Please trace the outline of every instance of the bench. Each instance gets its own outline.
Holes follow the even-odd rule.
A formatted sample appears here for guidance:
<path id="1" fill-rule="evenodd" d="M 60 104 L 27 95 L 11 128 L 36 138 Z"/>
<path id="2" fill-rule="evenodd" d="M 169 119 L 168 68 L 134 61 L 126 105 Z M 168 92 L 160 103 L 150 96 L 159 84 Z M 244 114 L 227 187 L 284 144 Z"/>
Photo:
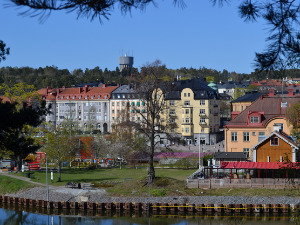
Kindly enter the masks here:
<path id="1" fill-rule="evenodd" d="M 90 183 L 84 183 L 82 187 L 84 188 L 82 189 L 93 189 L 94 187 L 93 188 L 94 184 Z"/>
<path id="2" fill-rule="evenodd" d="M 79 188 L 80 189 L 81 188 L 81 184 L 79 182 L 78 184 L 75 182 L 67 182 L 65 186 L 67 188 L 73 188 L 71 189 L 75 188 Z"/>

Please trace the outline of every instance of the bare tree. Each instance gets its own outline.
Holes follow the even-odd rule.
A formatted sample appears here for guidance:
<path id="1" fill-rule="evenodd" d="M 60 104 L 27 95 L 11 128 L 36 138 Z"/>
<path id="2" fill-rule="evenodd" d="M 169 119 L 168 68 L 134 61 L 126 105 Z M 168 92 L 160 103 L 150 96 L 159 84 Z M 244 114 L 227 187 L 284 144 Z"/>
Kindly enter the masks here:
<path id="1" fill-rule="evenodd" d="M 165 103 L 165 92 L 171 89 L 171 82 L 164 81 L 166 73 L 166 68 L 158 59 L 155 62 L 145 65 L 142 69 L 140 77 L 136 77 L 135 84 L 138 97 L 144 104 L 144 108 L 141 109 L 134 106 L 132 106 L 132 110 L 139 115 L 139 119 L 136 121 L 131 121 L 129 125 L 133 126 L 136 131 L 144 135 L 148 144 L 148 170 L 149 182 L 153 182 L 155 178 L 154 159 L 154 154 L 160 142 L 160 137 L 163 135 L 167 135 L 168 139 L 170 139 L 168 132 L 170 124 L 161 120 L 161 115 L 166 112 L 167 106 Z"/>

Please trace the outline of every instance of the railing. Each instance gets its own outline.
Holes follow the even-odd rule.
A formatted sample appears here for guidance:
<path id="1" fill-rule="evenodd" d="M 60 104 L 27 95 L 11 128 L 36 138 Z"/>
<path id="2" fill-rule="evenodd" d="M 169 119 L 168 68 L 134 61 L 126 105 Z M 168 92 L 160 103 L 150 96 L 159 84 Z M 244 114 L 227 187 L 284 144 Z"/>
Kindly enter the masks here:
<path id="1" fill-rule="evenodd" d="M 299 187 L 300 183 L 300 179 L 298 178 L 293 179 L 275 178 L 262 178 L 240 179 L 192 179 L 188 178 L 187 181 L 187 187 L 190 188 L 268 188 L 272 189 L 279 188 L 288 188 Z"/>

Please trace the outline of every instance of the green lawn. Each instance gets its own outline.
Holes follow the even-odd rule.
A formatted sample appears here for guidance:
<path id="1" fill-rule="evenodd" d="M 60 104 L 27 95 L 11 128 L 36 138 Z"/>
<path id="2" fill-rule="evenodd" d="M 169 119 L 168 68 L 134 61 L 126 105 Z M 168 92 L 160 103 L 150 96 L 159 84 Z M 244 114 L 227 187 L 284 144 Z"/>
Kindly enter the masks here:
<path id="1" fill-rule="evenodd" d="M 187 189 L 185 185 L 186 183 L 186 178 L 196 170 L 194 169 L 189 170 L 179 169 L 156 169 L 156 179 L 149 187 L 147 183 L 147 169 L 145 168 L 136 169 L 128 168 L 114 168 L 112 169 L 96 169 L 92 170 L 82 169 L 64 169 L 62 172 L 62 182 L 57 182 L 57 172 L 54 173 L 54 180 L 52 184 L 50 181 L 50 173 L 48 174 L 49 184 L 54 185 L 64 185 L 68 182 L 85 183 L 94 183 L 95 188 L 105 188 L 108 193 L 112 196 L 130 196 L 143 197 L 148 196 L 150 190 L 151 196 L 188 196 L 214 195 L 221 196 L 287 196 L 300 197 L 300 189 L 296 188 L 291 190 L 277 189 L 233 189 L 195 189 Z M 44 183 L 46 183 L 45 172 L 35 171 L 33 181 Z M 20 183 L 25 183 L 27 182 L 15 182 L 18 184 L 16 189 L 20 188 Z M 12 188 L 6 189 L 7 190 L 14 192 Z M 18 173 L 18 175 L 22 175 L 22 173 Z M 3 181 L 7 183 L 9 181 Z"/>
<path id="2" fill-rule="evenodd" d="M 33 187 L 33 185 L 27 182 L 20 180 L 12 178 L 5 176 L 0 175 L 0 194 L 14 193 L 22 189 L 24 189 L 28 188 Z"/>
<path id="3" fill-rule="evenodd" d="M 62 169 L 62 182 L 57 182 L 58 179 L 57 172 L 52 173 L 54 176 L 53 183 L 50 182 L 50 172 L 48 172 L 48 181 L 53 185 L 65 185 L 66 182 L 75 182 L 79 183 L 92 182 L 122 182 L 127 180 L 138 179 L 138 180 L 147 177 L 147 169 L 145 168 L 138 169 L 128 168 L 121 168 L 123 169 L 115 168 L 110 169 L 96 169 L 92 170 L 82 169 Z M 195 172 L 195 169 L 188 170 L 180 169 L 156 169 L 156 177 L 167 177 L 182 181 L 185 181 L 188 176 Z M 37 182 L 46 183 L 46 173 L 44 172 L 36 171 L 32 180 Z M 18 173 L 21 175 L 25 176 L 25 173 Z"/>

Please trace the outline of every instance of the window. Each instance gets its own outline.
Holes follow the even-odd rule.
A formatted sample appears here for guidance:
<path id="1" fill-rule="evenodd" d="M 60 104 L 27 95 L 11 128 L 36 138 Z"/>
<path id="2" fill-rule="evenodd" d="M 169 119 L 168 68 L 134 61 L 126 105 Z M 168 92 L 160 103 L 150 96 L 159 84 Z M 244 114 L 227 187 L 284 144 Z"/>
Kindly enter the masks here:
<path id="1" fill-rule="evenodd" d="M 164 118 L 161 118 L 161 122 L 164 123 Z"/>
<path id="2" fill-rule="evenodd" d="M 113 115 L 115 112 L 115 110 L 112 110 Z"/>
<path id="3" fill-rule="evenodd" d="M 184 101 L 184 104 L 185 106 L 189 106 L 190 105 L 190 101 Z"/>
<path id="4" fill-rule="evenodd" d="M 204 128 L 201 128 L 201 133 L 202 133 L 206 130 Z"/>
<path id="5" fill-rule="evenodd" d="M 170 109 L 170 115 L 175 115 L 175 109 Z"/>
<path id="6" fill-rule="evenodd" d="M 259 117 L 255 116 L 251 117 L 250 118 L 250 123 L 259 123 Z"/>
<path id="7" fill-rule="evenodd" d="M 205 109 L 200 109 L 200 115 L 205 115 Z"/>
<path id="8" fill-rule="evenodd" d="M 231 140 L 232 142 L 236 142 L 237 140 L 237 132 L 231 132 Z"/>
<path id="9" fill-rule="evenodd" d="M 189 109 L 186 109 L 185 112 L 185 114 L 189 114 Z"/>
<path id="10" fill-rule="evenodd" d="M 190 122 L 189 118 L 185 118 L 185 123 L 189 123 Z"/>
<path id="11" fill-rule="evenodd" d="M 249 142 L 250 140 L 249 132 L 243 132 L 243 141 L 245 142 Z"/>
<path id="12" fill-rule="evenodd" d="M 188 127 L 185 129 L 187 134 L 188 132 L 189 134 L 189 128 Z"/>
<path id="13" fill-rule="evenodd" d="M 252 132 L 252 136 L 256 136 L 256 132 Z"/>
<path id="14" fill-rule="evenodd" d="M 273 146 L 279 146 L 279 141 L 278 137 L 271 137 L 270 141 L 270 145 Z"/>
<path id="15" fill-rule="evenodd" d="M 200 105 L 205 105 L 205 100 L 200 100 Z"/>
<path id="16" fill-rule="evenodd" d="M 184 93 L 184 97 L 188 96 L 187 95 L 187 93 Z"/>
<path id="17" fill-rule="evenodd" d="M 259 132 L 258 135 L 258 142 L 262 141 L 265 137 L 265 132 Z"/>
<path id="18" fill-rule="evenodd" d="M 204 118 L 200 118 L 200 124 L 205 124 L 206 123 L 206 119 Z"/>
<path id="19" fill-rule="evenodd" d="M 169 123 L 171 123 L 171 124 L 175 123 L 175 119 L 171 118 L 170 120 L 169 118 Z"/>
<path id="20" fill-rule="evenodd" d="M 175 105 L 175 101 L 174 100 L 170 100 L 169 104 L 171 105 L 169 106 L 174 106 Z"/>
<path id="21" fill-rule="evenodd" d="M 249 157 L 249 148 L 243 148 L 243 152 L 247 154 L 247 157 Z"/>
<path id="22" fill-rule="evenodd" d="M 120 106 L 120 102 L 117 102 L 117 106 Z"/>
<path id="23" fill-rule="evenodd" d="M 190 97 L 190 93 L 188 93 L 188 97 Z"/>

